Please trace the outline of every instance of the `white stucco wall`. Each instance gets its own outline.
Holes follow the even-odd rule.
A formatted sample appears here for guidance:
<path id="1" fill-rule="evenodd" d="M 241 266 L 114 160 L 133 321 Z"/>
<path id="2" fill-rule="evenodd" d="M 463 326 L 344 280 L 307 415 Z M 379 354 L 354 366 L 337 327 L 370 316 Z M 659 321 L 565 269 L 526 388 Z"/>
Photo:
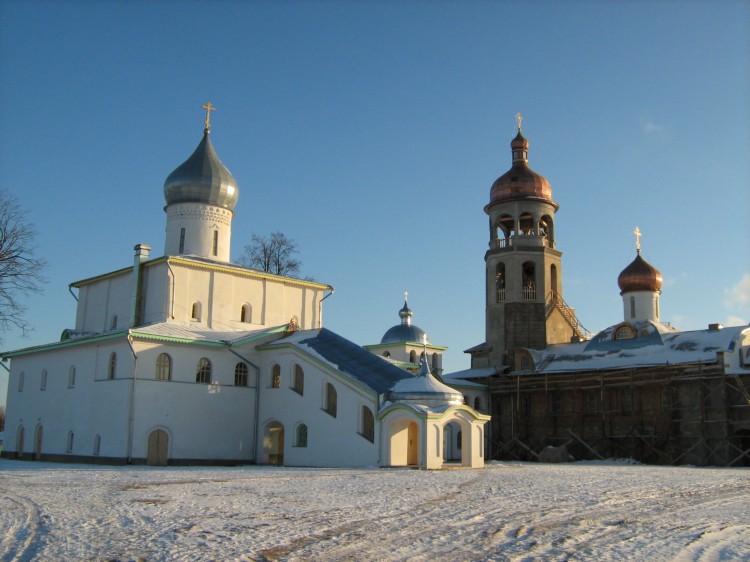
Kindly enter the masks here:
<path id="1" fill-rule="evenodd" d="M 80 287 L 78 295 L 78 301 L 75 327 L 76 331 L 101 332 L 108 331 L 113 329 L 112 323 L 113 317 L 117 315 L 117 324 L 115 329 L 121 329 L 127 327 L 129 321 L 131 301 L 134 285 L 132 271 L 126 271 L 121 273 L 108 276 Z"/>
<path id="2" fill-rule="evenodd" d="M 117 353 L 117 375 L 123 377 L 132 367 L 132 357 L 125 341 L 83 345 L 12 358 L 6 422 L 6 436 L 5 451 L 15 451 L 18 428 L 22 424 L 25 429 L 25 453 L 33 452 L 35 427 L 40 424 L 43 428 L 42 455 L 92 455 L 95 435 L 101 435 L 99 457 L 124 457 L 126 453 L 129 381 L 124 378 L 107 379 L 108 362 L 111 352 Z M 76 366 L 75 385 L 69 388 L 70 366 Z M 73 451 L 67 452 L 68 434 L 71 430 L 74 434 Z M 47 387 L 41 391 L 40 386 L 43 368 L 47 370 Z M 19 376 L 24 372 L 23 391 L 19 392 Z"/>
<path id="3" fill-rule="evenodd" d="M 377 395 L 350 382 L 343 376 L 338 376 L 290 349 L 279 353 L 263 350 L 261 364 L 259 426 L 259 459 L 263 457 L 262 443 L 264 430 L 270 422 L 276 421 L 284 425 L 284 464 L 290 466 L 377 466 L 378 460 L 379 425 L 376 420 L 374 443 L 360 435 L 361 423 L 361 408 L 364 404 L 372 410 L 373 416 L 377 415 Z M 325 383 L 332 383 L 337 393 L 337 414 L 335 418 L 323 410 L 324 403 Z M 304 394 L 300 395 L 292 389 L 292 374 L 296 363 L 304 370 Z M 294 447 L 295 429 L 300 422 L 306 424 L 308 429 L 308 447 Z M 281 380 L 279 388 L 271 388 L 272 367 L 276 362 L 281 366 Z"/>

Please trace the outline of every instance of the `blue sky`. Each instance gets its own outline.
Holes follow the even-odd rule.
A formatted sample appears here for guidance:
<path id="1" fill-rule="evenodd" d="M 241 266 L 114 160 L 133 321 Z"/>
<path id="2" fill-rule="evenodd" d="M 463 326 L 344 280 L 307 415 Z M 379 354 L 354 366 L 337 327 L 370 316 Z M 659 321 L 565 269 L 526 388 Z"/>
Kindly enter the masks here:
<path id="1" fill-rule="evenodd" d="M 551 182 L 557 203 L 556 238 L 563 255 L 563 294 L 587 328 L 597 331 L 622 319 L 617 274 L 635 257 L 634 227 L 641 227 L 644 257 L 663 273 L 662 317 L 682 329 L 700 329 L 710 322 L 747 323 L 750 319 L 750 8 L 749 2 L 121 2 L 0 2 L 0 185 L 16 195 L 38 230 L 38 254 L 49 262 L 44 293 L 26 300 L 35 332 L 25 340 L 13 332 L 0 333 L 6 350 L 58 340 L 61 330 L 74 325 L 75 305 L 68 283 L 131 264 L 133 244 L 149 243 L 160 256 L 164 240 L 163 181 L 200 142 L 206 99 L 219 108 L 212 114 L 212 142 L 241 187 L 233 231 L 234 258 L 253 235 L 280 230 L 298 242 L 303 273 L 337 288 L 325 307 L 325 326 L 360 344 L 376 343 L 397 319 L 407 289 L 416 324 L 426 330 L 435 344 L 450 346 L 444 362 L 449 371 L 469 367 L 463 350 L 484 341 L 484 255 L 490 234 L 484 211 L 492 182 L 509 168 L 516 112 L 523 113 L 531 167 Z"/>

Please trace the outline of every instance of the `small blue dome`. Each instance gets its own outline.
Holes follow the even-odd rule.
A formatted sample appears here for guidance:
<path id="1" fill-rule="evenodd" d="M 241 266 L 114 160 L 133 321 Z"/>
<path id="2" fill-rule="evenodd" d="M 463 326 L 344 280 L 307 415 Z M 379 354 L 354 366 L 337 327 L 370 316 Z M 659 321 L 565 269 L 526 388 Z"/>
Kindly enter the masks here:
<path id="1" fill-rule="evenodd" d="M 403 324 L 394 326 L 387 331 L 382 338 L 381 343 L 415 342 L 422 343 L 423 339 L 426 335 L 425 331 L 418 327 L 413 325 L 408 325 Z M 430 343 L 428 338 L 427 343 Z"/>
<path id="2" fill-rule="evenodd" d="M 413 313 L 408 307 L 406 300 L 403 307 L 399 312 L 399 316 L 401 319 L 401 323 L 390 328 L 386 332 L 381 340 L 381 344 L 390 343 L 415 342 L 420 343 L 430 343 L 425 331 L 418 327 L 411 324 L 411 320 Z"/>

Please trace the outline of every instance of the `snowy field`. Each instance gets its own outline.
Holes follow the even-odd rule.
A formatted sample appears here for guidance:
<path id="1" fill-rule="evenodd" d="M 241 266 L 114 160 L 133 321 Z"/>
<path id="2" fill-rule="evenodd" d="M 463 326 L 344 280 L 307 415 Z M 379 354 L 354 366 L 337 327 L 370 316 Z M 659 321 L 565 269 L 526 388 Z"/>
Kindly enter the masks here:
<path id="1" fill-rule="evenodd" d="M 750 469 L 712 469 L 593 463 L 562 465 L 497 463 L 480 470 L 451 470 L 428 472 L 404 469 L 305 469 L 252 467 L 230 468 L 106 468 L 1 460 L 0 465 L 0 560 L 346 560 L 369 561 L 392 560 L 647 560 L 750 560 Z"/>

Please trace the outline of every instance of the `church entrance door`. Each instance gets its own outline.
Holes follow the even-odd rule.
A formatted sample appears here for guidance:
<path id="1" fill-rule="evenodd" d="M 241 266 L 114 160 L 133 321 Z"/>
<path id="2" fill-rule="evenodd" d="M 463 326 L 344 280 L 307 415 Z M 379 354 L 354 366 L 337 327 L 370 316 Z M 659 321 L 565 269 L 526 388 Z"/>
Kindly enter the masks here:
<path id="1" fill-rule="evenodd" d="M 166 431 L 158 429 L 151 432 L 148 439 L 147 465 L 154 466 L 166 466 L 168 459 L 168 435 Z"/>
<path id="2" fill-rule="evenodd" d="M 34 447 L 34 455 L 33 460 L 41 460 L 42 449 L 43 429 L 43 425 L 38 425 L 35 432 Z"/>
<path id="3" fill-rule="evenodd" d="M 408 440 L 407 461 L 407 465 L 414 466 L 418 464 L 419 438 L 419 428 L 416 422 L 411 422 L 408 427 Z"/>
<path id="4" fill-rule="evenodd" d="M 444 426 L 444 451 L 443 458 L 445 462 L 460 462 L 462 459 L 462 437 L 463 437 L 460 425 L 455 422 L 450 422 Z"/>
<path id="5" fill-rule="evenodd" d="M 266 453 L 266 460 L 267 464 L 278 466 L 282 466 L 284 461 L 284 428 L 282 424 L 276 421 L 269 423 L 266 427 L 266 432 L 264 442 L 264 446 Z"/>

